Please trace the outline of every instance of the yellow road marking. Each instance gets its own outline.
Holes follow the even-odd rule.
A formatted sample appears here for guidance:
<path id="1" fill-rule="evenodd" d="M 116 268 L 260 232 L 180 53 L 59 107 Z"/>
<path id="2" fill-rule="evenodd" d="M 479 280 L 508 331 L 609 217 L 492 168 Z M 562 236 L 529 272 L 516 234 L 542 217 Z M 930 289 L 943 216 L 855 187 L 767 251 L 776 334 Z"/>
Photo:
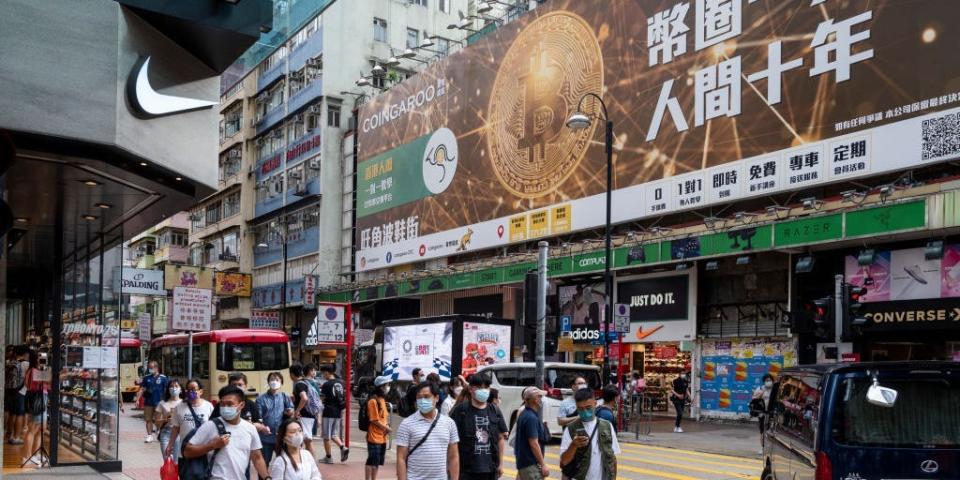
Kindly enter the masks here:
<path id="1" fill-rule="evenodd" d="M 744 463 L 752 463 L 758 465 L 763 465 L 763 461 L 744 457 L 740 457 L 728 455 L 706 453 L 702 452 L 672 448 L 661 447 L 631 443 L 630 446 L 640 449 L 652 450 L 666 452 L 678 453 L 709 458 L 713 458 Z M 625 442 L 621 442 L 621 447 L 627 443 Z"/>
<path id="2" fill-rule="evenodd" d="M 753 479 L 758 477 L 738 472 L 718 470 L 715 469 L 662 461 L 648 459 L 627 455 L 622 455 L 618 457 L 621 461 L 619 463 L 621 468 L 627 468 L 623 465 L 623 461 L 629 461 L 639 463 L 643 463 L 671 468 L 696 472 L 721 475 L 745 479 Z"/>
<path id="3" fill-rule="evenodd" d="M 633 445 L 621 443 L 619 444 L 624 453 L 650 454 L 657 455 L 657 458 L 665 458 L 677 460 L 692 461 L 700 464 L 741 468 L 745 466 L 743 461 L 736 463 L 717 461 L 706 460 L 691 458 L 691 456 L 696 456 L 701 454 L 697 452 L 682 450 L 678 450 L 678 452 L 685 452 L 688 456 L 664 453 L 657 453 L 647 452 L 641 449 L 631 448 Z M 751 462 L 754 460 L 744 458 L 744 460 Z M 762 463 L 757 464 L 762 466 Z"/>
<path id="4" fill-rule="evenodd" d="M 618 465 L 618 470 L 644 474 L 666 479 L 675 480 L 706 480 L 700 477 L 695 477 L 667 472 L 663 472 L 630 466 Z M 559 465 L 547 464 L 553 475 L 561 472 Z M 559 459 L 559 455 L 547 453 L 546 457 Z M 515 461 L 515 458 L 507 455 L 503 456 L 507 460 Z M 618 475 L 617 480 L 631 480 Z"/>

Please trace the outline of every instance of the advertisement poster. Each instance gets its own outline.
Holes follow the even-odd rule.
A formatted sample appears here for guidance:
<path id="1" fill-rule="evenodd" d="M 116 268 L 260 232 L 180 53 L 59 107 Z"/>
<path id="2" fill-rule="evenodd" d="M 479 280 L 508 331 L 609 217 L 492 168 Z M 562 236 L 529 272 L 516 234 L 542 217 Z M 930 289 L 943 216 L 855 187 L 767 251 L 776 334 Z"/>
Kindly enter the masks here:
<path id="1" fill-rule="evenodd" d="M 251 310 L 251 316 L 249 322 L 249 328 L 254 329 L 281 329 L 280 312 L 276 310 Z"/>
<path id="2" fill-rule="evenodd" d="M 510 363 L 511 327 L 508 325 L 497 325 L 493 324 L 464 322 L 463 327 L 463 345 L 461 369 L 464 377 L 476 372 L 481 367 L 502 363 Z"/>
<path id="3" fill-rule="evenodd" d="M 425 324 L 389 326 L 384 328 L 383 358 L 384 362 L 382 375 L 391 377 L 395 380 L 411 380 L 413 368 L 421 368 L 426 374 L 438 373 L 443 381 L 449 381 L 451 377 L 452 364 L 453 322 L 437 322 Z"/>
<path id="4" fill-rule="evenodd" d="M 115 282 L 114 287 L 114 291 L 122 292 L 124 294 L 129 294 L 151 296 L 166 296 L 167 292 L 164 286 L 164 271 L 160 270 L 130 268 L 126 267 L 115 267 L 113 277 Z"/>
<path id="5" fill-rule="evenodd" d="M 603 121 L 574 131 L 564 124 L 586 93 L 601 94 L 615 124 L 617 160 L 614 165 L 614 224 L 913 168 L 960 157 L 954 131 L 960 98 L 957 86 L 943 80 L 959 77 L 960 63 L 941 61 L 954 56 L 960 33 L 942 20 L 960 16 L 960 2 L 953 0 L 857 2 L 795 0 L 707 1 L 643 0 L 600 2 L 553 0 L 490 33 L 456 54 L 428 65 L 416 75 L 361 105 L 358 115 L 356 266 L 362 271 L 416 262 L 603 226 L 604 188 Z M 580 106 L 590 116 L 598 115 L 600 103 L 589 99 Z M 678 241 L 677 249 L 696 247 Z"/>
<path id="6" fill-rule="evenodd" d="M 696 272 L 685 274 L 658 274 L 619 278 L 616 284 L 616 301 L 629 306 L 631 325 L 631 331 L 624 337 L 624 341 L 633 343 L 690 341 L 695 338 L 696 328 L 696 320 L 695 305 L 691 305 L 690 298 L 695 298 Z"/>
<path id="7" fill-rule="evenodd" d="M 207 289 L 184 287 L 174 287 L 173 292 L 173 301 L 171 329 L 181 331 L 209 331 L 211 327 L 212 307 L 212 290 Z"/>
<path id="8" fill-rule="evenodd" d="M 252 290 L 252 275 L 241 273 L 215 272 L 215 277 L 214 286 L 215 294 L 219 296 L 227 296 L 250 297 Z"/>
<path id="9" fill-rule="evenodd" d="M 783 368 L 796 365 L 797 360 L 795 347 L 792 342 L 764 342 L 735 340 L 731 341 L 704 342 L 702 346 L 700 389 L 700 406 L 702 411 L 742 415 L 749 415 L 749 403 L 756 388 L 762 385 L 762 377 L 769 372 L 776 377 Z"/>
<path id="10" fill-rule="evenodd" d="M 848 255 L 845 260 L 845 277 L 847 282 L 866 288 L 866 294 L 863 298 L 864 302 L 878 302 L 951 298 L 960 297 L 960 245 L 945 245 L 942 258 L 926 259 L 924 247 L 887 251 L 877 251 L 871 265 L 859 265 L 856 255 Z"/>
<path id="11" fill-rule="evenodd" d="M 213 289 L 214 283 L 214 270 L 205 268 L 181 265 L 175 265 L 167 264 L 164 270 L 164 289 L 171 290 L 177 287 L 186 287 L 206 289 Z"/>

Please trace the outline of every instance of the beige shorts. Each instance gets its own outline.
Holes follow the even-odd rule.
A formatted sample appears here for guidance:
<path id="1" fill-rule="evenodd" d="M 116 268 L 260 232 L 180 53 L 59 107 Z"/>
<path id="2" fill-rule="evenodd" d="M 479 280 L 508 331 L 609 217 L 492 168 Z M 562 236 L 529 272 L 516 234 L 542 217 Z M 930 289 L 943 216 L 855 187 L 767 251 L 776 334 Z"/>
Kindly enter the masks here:
<path id="1" fill-rule="evenodd" d="M 148 406 L 144 405 L 144 417 L 145 421 L 150 423 L 154 422 L 156 407 L 154 406 Z"/>
<path id="2" fill-rule="evenodd" d="M 518 480 L 544 480 L 540 467 L 537 465 L 532 465 L 519 470 L 517 476 Z"/>

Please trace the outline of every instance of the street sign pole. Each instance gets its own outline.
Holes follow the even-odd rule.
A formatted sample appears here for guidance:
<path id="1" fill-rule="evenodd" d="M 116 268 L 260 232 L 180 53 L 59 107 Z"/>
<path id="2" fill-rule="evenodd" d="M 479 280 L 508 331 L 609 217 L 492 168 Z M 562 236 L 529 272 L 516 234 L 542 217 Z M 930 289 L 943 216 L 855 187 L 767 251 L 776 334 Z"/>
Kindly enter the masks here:
<path id="1" fill-rule="evenodd" d="M 344 439 L 347 449 L 350 445 L 350 424 L 351 384 L 352 350 L 353 341 L 352 316 L 352 304 L 346 304 L 344 310 L 346 349 L 346 357 L 344 365 L 346 388 L 345 396 L 347 405 L 345 410 Z M 366 408 L 365 406 L 360 408 Z"/>
<path id="2" fill-rule="evenodd" d="M 187 381 L 193 378 L 192 371 L 193 331 L 189 329 L 188 334 L 188 339 L 187 362 Z"/>

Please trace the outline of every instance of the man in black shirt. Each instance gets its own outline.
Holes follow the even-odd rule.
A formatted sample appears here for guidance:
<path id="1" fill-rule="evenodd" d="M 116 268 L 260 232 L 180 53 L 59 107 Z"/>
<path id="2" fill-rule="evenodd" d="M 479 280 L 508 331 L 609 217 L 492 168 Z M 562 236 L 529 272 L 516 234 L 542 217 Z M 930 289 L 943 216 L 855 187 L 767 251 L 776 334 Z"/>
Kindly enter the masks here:
<path id="1" fill-rule="evenodd" d="M 350 451 L 341 440 L 339 432 L 342 428 L 342 412 L 345 408 L 345 388 L 343 384 L 334 373 L 334 368 L 330 365 L 325 365 L 320 369 L 325 380 L 321 388 L 321 394 L 324 404 L 322 415 L 321 434 L 323 439 L 325 454 L 323 462 L 328 464 L 333 463 L 331 456 L 331 441 L 340 448 L 341 456 L 341 462 L 346 462 Z"/>
<path id="2" fill-rule="evenodd" d="M 505 421 L 497 408 L 488 402 L 490 393 L 490 378 L 483 373 L 471 375 L 468 381 L 469 387 L 468 394 L 469 400 L 454 406 L 450 414 L 458 430 L 460 441 L 458 445 L 460 458 L 470 458 L 470 462 L 460 462 L 460 480 L 496 480 L 503 476 L 503 456 L 505 449 L 505 435 L 508 431 Z"/>
<path id="3" fill-rule="evenodd" d="M 424 376 L 421 369 L 418 367 L 412 370 L 412 381 L 405 394 L 401 403 L 400 414 L 403 418 L 415 413 L 416 397 L 418 391 L 418 387 L 425 377 Z"/>
<path id="4" fill-rule="evenodd" d="M 256 406 L 256 397 L 245 400 L 243 409 L 241 412 L 241 418 L 253 424 L 259 433 L 269 433 L 269 428 L 264 425 L 261 420 L 261 416 Z M 247 377 L 242 372 L 234 372 L 229 375 L 228 380 L 230 385 L 238 387 L 246 393 L 247 391 Z M 218 403 L 214 408 L 210 418 L 211 419 L 220 417 L 220 408 Z"/>

